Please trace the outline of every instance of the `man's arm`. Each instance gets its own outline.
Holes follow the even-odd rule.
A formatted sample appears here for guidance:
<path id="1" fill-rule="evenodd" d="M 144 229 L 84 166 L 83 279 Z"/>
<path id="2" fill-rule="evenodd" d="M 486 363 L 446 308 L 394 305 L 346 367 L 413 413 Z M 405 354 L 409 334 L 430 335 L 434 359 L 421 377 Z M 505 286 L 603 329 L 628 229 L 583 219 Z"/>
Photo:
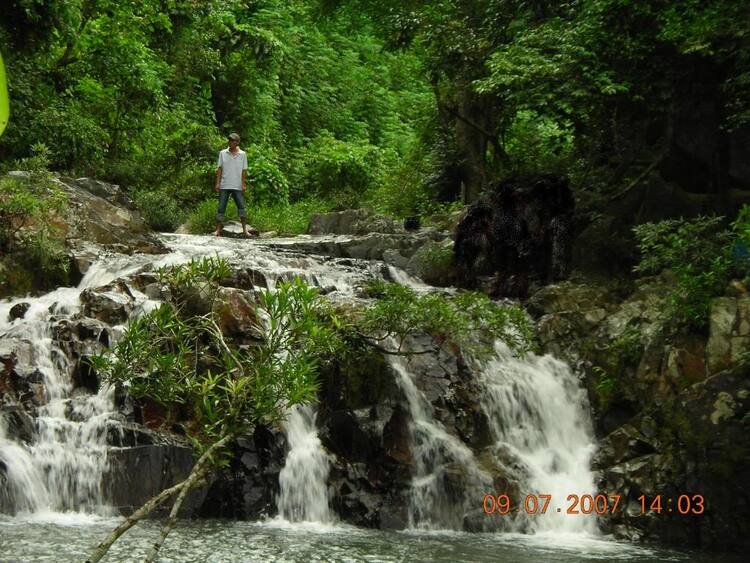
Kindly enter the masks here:
<path id="1" fill-rule="evenodd" d="M 219 192 L 220 191 L 220 187 L 222 172 L 222 168 L 223 167 L 219 166 L 216 171 L 216 178 L 214 190 L 215 192 Z"/>
<path id="2" fill-rule="evenodd" d="M 247 173 L 247 169 L 243 169 L 242 172 L 242 191 L 246 191 L 247 187 L 246 183 Z"/>

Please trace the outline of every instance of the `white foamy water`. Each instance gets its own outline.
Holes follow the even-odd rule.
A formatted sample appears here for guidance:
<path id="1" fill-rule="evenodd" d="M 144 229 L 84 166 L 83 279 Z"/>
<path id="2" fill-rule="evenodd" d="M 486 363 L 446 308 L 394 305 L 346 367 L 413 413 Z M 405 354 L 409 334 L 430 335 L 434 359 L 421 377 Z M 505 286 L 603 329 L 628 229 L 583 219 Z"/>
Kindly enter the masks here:
<path id="1" fill-rule="evenodd" d="M 296 405 L 291 408 L 284 426 L 289 448 L 285 464 L 279 475 L 280 492 L 277 499 L 277 507 L 281 518 L 291 522 L 310 522 L 329 523 L 334 521 L 334 517 L 329 507 L 329 497 L 327 482 L 330 466 L 329 456 L 322 446 L 316 430 L 314 409 L 310 404 L 302 406 Z"/>
<path id="2" fill-rule="evenodd" d="M 35 420 L 37 435 L 32 444 L 18 443 L 7 438 L 7 422 L 0 421 L 0 462 L 5 466 L 6 494 L 15 510 L 47 518 L 62 511 L 76 511 L 80 514 L 107 514 L 101 479 L 107 468 L 107 430 L 116 419 L 112 390 L 103 385 L 98 394 L 73 392 L 70 360 L 53 340 L 51 314 L 59 319 L 79 313 L 82 289 L 98 287 L 133 273 L 155 259 L 154 266 L 177 264 L 196 258 L 219 255 L 234 266 L 258 272 L 270 288 L 299 274 L 309 283 L 350 299 L 359 283 L 372 279 L 394 278 L 420 292 L 429 290 L 429 286 L 381 263 L 308 256 L 282 248 L 269 248 L 261 241 L 243 241 L 184 235 L 163 235 L 172 252 L 159 256 L 105 256 L 93 265 L 77 288 L 61 288 L 41 297 L 0 301 L 0 339 L 26 343 L 31 347 L 31 363 L 41 376 L 43 399 Z M 484 392 L 479 400 L 489 419 L 498 465 L 513 459 L 527 473 L 521 494 L 550 494 L 554 498 L 547 515 L 518 516 L 514 528 L 528 532 L 581 535 L 595 533 L 594 517 L 565 515 L 567 495 L 595 492 L 589 465 L 594 448 L 584 392 L 566 365 L 549 357 L 514 358 L 502 344 L 497 346 L 497 357 L 475 373 Z M 423 530 L 465 528 L 465 516 L 481 508 L 482 495 L 493 491 L 492 477 L 473 451 L 439 421 L 404 357 L 387 357 L 410 411 L 410 445 L 413 462 L 409 509 L 410 526 Z M 335 518 L 329 506 L 328 477 L 331 459 L 317 436 L 313 406 L 292 408 L 284 428 L 290 449 L 279 477 L 280 491 L 277 501 L 281 522 L 335 523 Z M 31 306 L 23 320 L 7 322 L 8 310 L 19 301 L 29 302 Z M 134 290 L 137 301 L 134 316 L 156 305 Z"/>
<path id="3" fill-rule="evenodd" d="M 24 513 L 78 512 L 107 514 L 110 510 L 105 506 L 102 477 L 107 468 L 107 430 L 116 413 L 113 401 L 113 389 L 103 384 L 97 394 L 73 393 L 72 374 L 74 367 L 53 336 L 53 325 L 58 319 L 71 317 L 81 310 L 80 294 L 85 289 L 101 286 L 122 275 L 133 272 L 145 262 L 119 256 L 93 263 L 77 288 L 61 288 L 39 297 L 30 297 L 0 301 L 0 338 L 28 353 L 27 369 L 34 369 L 42 386 L 37 389 L 36 436 L 30 445 L 9 440 L 7 433 L 7 421 L 0 423 L 0 459 L 6 468 L 7 487 L 12 510 Z M 30 305 L 23 319 L 8 320 L 8 314 L 11 308 L 22 301 Z"/>
<path id="4" fill-rule="evenodd" d="M 498 342 L 495 347 L 496 355 L 480 372 L 479 381 L 485 391 L 479 396 L 482 406 L 488 416 L 496 452 L 501 459 L 511 459 L 520 463 L 528 475 L 521 493 L 520 503 L 524 501 L 526 495 L 551 494 L 551 500 L 546 513 L 529 514 L 522 508 L 516 521 L 516 528 L 532 532 L 554 532 L 584 534 L 596 534 L 596 514 L 567 514 L 567 508 L 573 504 L 568 495 L 596 495 L 594 479 L 590 467 L 595 445 L 589 416 L 587 396 L 578 379 L 567 365 L 549 355 L 541 356 L 529 354 L 523 359 L 514 356 L 505 344 Z M 492 491 L 499 495 L 505 491 Z"/>
<path id="5" fill-rule="evenodd" d="M 477 505 L 485 490 L 489 490 L 492 478 L 479 466 L 471 449 L 455 436 L 446 431 L 445 427 L 435 418 L 431 404 L 417 387 L 414 374 L 408 369 L 408 362 L 402 356 L 388 356 L 388 360 L 397 376 L 397 381 L 407 400 L 411 417 L 410 426 L 410 445 L 413 464 L 409 511 L 409 523 L 411 528 L 432 529 L 463 529 L 465 514 Z M 393 341 L 389 344 L 395 349 Z"/>

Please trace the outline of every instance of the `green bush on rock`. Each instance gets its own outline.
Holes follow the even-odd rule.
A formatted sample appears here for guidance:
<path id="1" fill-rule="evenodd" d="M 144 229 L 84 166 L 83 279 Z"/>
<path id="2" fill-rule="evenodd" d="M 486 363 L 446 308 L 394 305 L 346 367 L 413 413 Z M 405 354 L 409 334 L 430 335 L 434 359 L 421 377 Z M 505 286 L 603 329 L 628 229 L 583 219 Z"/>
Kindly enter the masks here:
<path id="1" fill-rule="evenodd" d="M 640 273 L 656 273 L 664 269 L 670 270 L 676 278 L 677 288 L 670 296 L 669 307 L 665 312 L 665 322 L 701 329 L 707 325 L 711 300 L 722 294 L 733 276 L 746 277 L 750 271 L 750 208 L 745 205 L 727 230 L 723 217 L 699 217 L 691 220 L 673 219 L 640 225 L 633 228 L 641 253 L 641 260 L 634 270 Z"/>
<path id="2" fill-rule="evenodd" d="M 432 335 L 439 342 L 447 341 L 457 346 L 461 351 L 479 359 L 487 358 L 493 353 L 494 339 L 502 339 L 515 353 L 522 354 L 532 350 L 533 334 L 533 325 L 522 308 L 515 305 L 499 306 L 482 293 L 464 292 L 448 297 L 435 293 L 419 295 L 406 286 L 375 281 L 368 288 L 368 295 L 379 299 L 364 312 L 359 322 L 360 329 L 366 334 L 380 334 L 396 338 L 400 348 L 407 335 L 414 333 L 425 332 Z"/>

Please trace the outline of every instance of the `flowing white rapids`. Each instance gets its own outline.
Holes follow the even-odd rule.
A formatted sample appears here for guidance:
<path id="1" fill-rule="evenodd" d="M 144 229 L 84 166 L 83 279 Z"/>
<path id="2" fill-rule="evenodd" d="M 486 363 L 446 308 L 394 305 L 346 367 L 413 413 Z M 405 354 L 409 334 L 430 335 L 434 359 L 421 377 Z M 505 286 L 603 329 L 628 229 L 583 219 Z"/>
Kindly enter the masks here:
<path id="1" fill-rule="evenodd" d="M 458 438 L 446 431 L 445 427 L 434 417 L 432 406 L 416 385 L 414 374 L 409 371 L 407 361 L 401 356 L 389 356 L 388 359 L 397 376 L 397 381 L 407 400 L 411 417 L 409 428 L 410 432 L 411 454 L 414 462 L 409 510 L 409 523 L 412 528 L 433 529 L 464 529 L 463 519 L 473 506 L 477 506 L 485 491 L 490 490 L 492 479 L 478 464 L 472 451 Z"/>
<path id="2" fill-rule="evenodd" d="M 522 507 L 515 524 L 520 530 L 535 532 L 596 533 L 596 517 L 592 514 L 567 514 L 567 510 L 573 503 L 567 496 L 596 495 L 594 477 L 591 471 L 591 460 L 596 448 L 590 421 L 587 396 L 574 373 L 566 364 L 549 355 L 539 356 L 530 353 L 523 359 L 514 356 L 505 344 L 499 342 L 495 345 L 496 356 L 480 371 L 479 380 L 484 389 L 480 401 L 489 419 L 496 454 L 502 459 L 511 459 L 519 462 L 527 473 L 520 501 L 524 501 L 526 495 L 552 495 L 546 514 L 528 514 Z M 499 495 L 505 491 L 493 491 Z"/>
<path id="3" fill-rule="evenodd" d="M 0 302 L 0 338 L 14 341 L 29 349 L 30 363 L 41 377 L 40 402 L 36 415 L 36 438 L 31 444 L 20 444 L 7 438 L 7 421 L 0 420 L 0 461 L 5 467 L 9 505 L 18 512 L 80 512 L 108 514 L 104 501 L 102 477 L 107 468 L 107 432 L 114 415 L 113 390 L 104 384 L 97 394 L 73 394 L 72 368 L 64 351 L 56 344 L 52 332 L 53 322 L 51 314 L 58 318 L 69 317 L 80 311 L 79 295 L 84 289 L 103 285 L 141 265 L 121 257 L 110 262 L 96 262 L 89 270 L 77 288 L 61 288 L 40 297 L 19 299 Z M 13 305 L 22 301 L 31 304 L 23 319 L 8 321 L 8 312 Z"/>
<path id="4" fill-rule="evenodd" d="M 317 433 L 314 408 L 310 405 L 301 406 L 297 405 L 292 407 L 285 423 L 285 431 L 289 445 L 289 449 L 284 467 L 279 474 L 280 492 L 277 499 L 277 507 L 281 518 L 293 522 L 303 521 L 328 523 L 334 521 L 329 505 L 329 495 L 327 485 L 330 463 L 329 457 L 323 448 Z"/>

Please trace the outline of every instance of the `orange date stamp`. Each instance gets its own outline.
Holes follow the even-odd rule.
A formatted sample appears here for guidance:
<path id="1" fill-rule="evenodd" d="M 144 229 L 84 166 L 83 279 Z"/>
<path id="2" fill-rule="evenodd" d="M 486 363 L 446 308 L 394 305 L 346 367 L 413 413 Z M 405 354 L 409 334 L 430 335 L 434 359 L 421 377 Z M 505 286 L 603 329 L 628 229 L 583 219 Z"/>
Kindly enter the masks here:
<path id="1" fill-rule="evenodd" d="M 567 494 L 564 505 L 551 508 L 553 497 L 549 494 L 536 493 L 538 494 L 528 494 L 514 503 L 508 494 L 485 495 L 482 502 L 483 511 L 488 515 L 496 514 L 501 516 L 523 513 L 530 515 L 538 515 L 553 512 L 574 515 L 614 515 L 626 505 L 633 507 L 632 503 L 622 502 L 622 495 L 614 493 L 582 494 Z M 687 515 L 702 515 L 706 509 L 703 494 L 686 494 L 672 496 L 659 494 L 649 497 L 642 495 L 636 498 L 641 515 L 649 513 Z"/>

